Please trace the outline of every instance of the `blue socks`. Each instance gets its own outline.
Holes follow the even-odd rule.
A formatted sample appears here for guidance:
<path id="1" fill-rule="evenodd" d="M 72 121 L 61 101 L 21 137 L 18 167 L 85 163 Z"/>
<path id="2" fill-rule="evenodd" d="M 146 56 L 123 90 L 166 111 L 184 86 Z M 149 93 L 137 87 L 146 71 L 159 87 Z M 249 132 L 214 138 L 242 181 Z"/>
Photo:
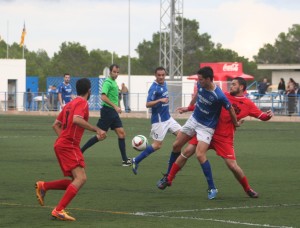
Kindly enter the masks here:
<path id="1" fill-rule="evenodd" d="M 140 153 L 136 158 L 135 156 L 135 162 L 138 163 L 140 162 L 148 156 L 155 151 L 152 146 L 153 145 L 148 145 L 150 146 L 147 146 L 145 150 Z"/>
<path id="2" fill-rule="evenodd" d="M 215 189 L 214 180 L 213 182 L 212 172 L 210 164 L 208 160 L 205 160 L 207 161 L 202 164 L 201 165 L 202 169 L 208 184 L 209 189 Z"/>
<path id="3" fill-rule="evenodd" d="M 173 164 L 179 156 L 180 154 L 180 152 L 176 153 L 172 151 L 170 155 L 170 157 L 168 163 L 168 167 L 166 175 L 167 173 L 168 175 L 171 169 Z"/>

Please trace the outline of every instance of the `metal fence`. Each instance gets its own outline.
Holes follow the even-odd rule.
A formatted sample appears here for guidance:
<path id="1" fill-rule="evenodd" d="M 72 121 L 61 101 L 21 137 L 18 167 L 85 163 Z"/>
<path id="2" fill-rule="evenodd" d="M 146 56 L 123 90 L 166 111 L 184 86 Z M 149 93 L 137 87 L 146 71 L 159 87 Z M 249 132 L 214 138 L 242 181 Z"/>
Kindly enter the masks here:
<path id="1" fill-rule="evenodd" d="M 50 94 L 46 92 L 38 93 L 12 93 L 0 92 L 0 111 L 7 111 L 11 110 L 24 111 L 40 111 L 44 112 L 60 110 L 57 94 Z M 278 93 L 269 93 L 262 95 L 255 93 L 250 93 L 249 97 L 258 107 L 264 111 L 271 109 L 276 115 L 300 115 L 300 96 L 295 95 L 291 96 L 285 95 L 281 95 Z M 133 93 L 129 95 L 129 105 L 132 112 L 149 112 L 145 105 L 146 103 L 147 93 Z M 188 106 L 192 98 L 192 94 L 170 93 L 169 95 L 170 111 L 173 114 L 178 106 Z M 91 95 L 89 102 L 89 107 L 91 111 L 96 111 L 100 110 L 101 106 L 100 102 L 101 100 L 99 95 Z M 120 104 L 121 108 L 125 110 L 122 98 Z"/>

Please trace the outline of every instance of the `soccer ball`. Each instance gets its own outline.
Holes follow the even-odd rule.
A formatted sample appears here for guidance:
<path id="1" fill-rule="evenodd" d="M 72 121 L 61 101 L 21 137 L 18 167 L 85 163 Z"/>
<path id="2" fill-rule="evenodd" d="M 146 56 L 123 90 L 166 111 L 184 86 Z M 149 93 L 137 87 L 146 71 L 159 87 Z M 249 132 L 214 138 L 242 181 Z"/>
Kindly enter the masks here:
<path id="1" fill-rule="evenodd" d="M 140 151 L 141 151 L 145 150 L 148 145 L 148 139 L 144 136 L 142 135 L 139 135 L 135 136 L 132 140 L 132 146 L 135 150 Z"/>

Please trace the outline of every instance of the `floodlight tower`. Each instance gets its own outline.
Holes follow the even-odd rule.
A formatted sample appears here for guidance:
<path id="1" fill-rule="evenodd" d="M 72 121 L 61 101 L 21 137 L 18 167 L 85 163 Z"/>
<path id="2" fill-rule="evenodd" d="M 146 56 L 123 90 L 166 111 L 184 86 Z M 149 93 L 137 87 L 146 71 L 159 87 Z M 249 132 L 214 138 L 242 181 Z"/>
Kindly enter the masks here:
<path id="1" fill-rule="evenodd" d="M 169 74 L 171 80 L 174 79 L 180 79 L 183 75 L 183 0 L 161 0 L 160 19 L 160 55 L 159 57 L 160 65 L 165 67 Z"/>

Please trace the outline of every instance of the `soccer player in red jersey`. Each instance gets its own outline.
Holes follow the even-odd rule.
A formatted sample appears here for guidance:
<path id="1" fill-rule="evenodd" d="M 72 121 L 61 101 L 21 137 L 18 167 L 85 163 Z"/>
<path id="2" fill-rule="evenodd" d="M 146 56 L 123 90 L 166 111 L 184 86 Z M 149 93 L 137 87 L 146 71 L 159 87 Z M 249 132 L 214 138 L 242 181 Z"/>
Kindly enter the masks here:
<path id="1" fill-rule="evenodd" d="M 213 149 L 216 151 L 217 155 L 223 158 L 227 166 L 232 172 L 250 198 L 258 198 L 258 193 L 251 188 L 243 171 L 237 163 L 234 148 L 234 137 L 235 129 L 230 116 L 226 110 L 222 108 L 219 121 L 210 144 L 209 149 Z M 226 92 L 225 94 L 228 99 L 234 108 L 238 119 L 239 120 L 248 116 L 254 117 L 263 121 L 266 121 L 272 118 L 273 114 L 271 110 L 264 112 L 257 108 L 255 104 L 248 98 L 243 95 L 246 88 L 246 80 L 240 77 L 237 77 L 231 82 L 230 93 Z M 190 140 L 189 144 L 173 164 L 164 184 L 158 185 L 159 189 L 164 189 L 168 186 L 170 186 L 177 173 L 185 164 L 188 158 L 194 154 L 197 144 L 197 139 L 195 136 Z M 181 113 L 193 110 L 193 107 L 184 107 L 177 110 Z"/>
<path id="2" fill-rule="evenodd" d="M 58 137 L 54 145 L 54 150 L 64 176 L 72 177 L 70 179 L 61 179 L 47 182 L 41 181 L 36 182 L 36 196 L 41 206 L 44 206 L 44 199 L 45 195 L 48 190 L 65 190 L 64 194 L 57 206 L 52 210 L 52 216 L 60 220 L 71 221 L 75 221 L 75 218 L 69 215 L 65 210 L 66 207 L 77 194 L 80 188 L 85 184 L 86 180 L 85 165 L 84 158 L 80 149 L 80 142 L 85 129 L 92 131 L 97 133 L 102 140 L 106 137 L 105 132 L 94 126 L 88 123 L 89 113 L 89 109 L 87 100 L 89 99 L 91 91 L 91 84 L 89 80 L 84 78 L 78 80 L 76 84 L 77 96 L 76 98 L 67 104 L 59 114 L 52 127 L 58 136 Z"/>

